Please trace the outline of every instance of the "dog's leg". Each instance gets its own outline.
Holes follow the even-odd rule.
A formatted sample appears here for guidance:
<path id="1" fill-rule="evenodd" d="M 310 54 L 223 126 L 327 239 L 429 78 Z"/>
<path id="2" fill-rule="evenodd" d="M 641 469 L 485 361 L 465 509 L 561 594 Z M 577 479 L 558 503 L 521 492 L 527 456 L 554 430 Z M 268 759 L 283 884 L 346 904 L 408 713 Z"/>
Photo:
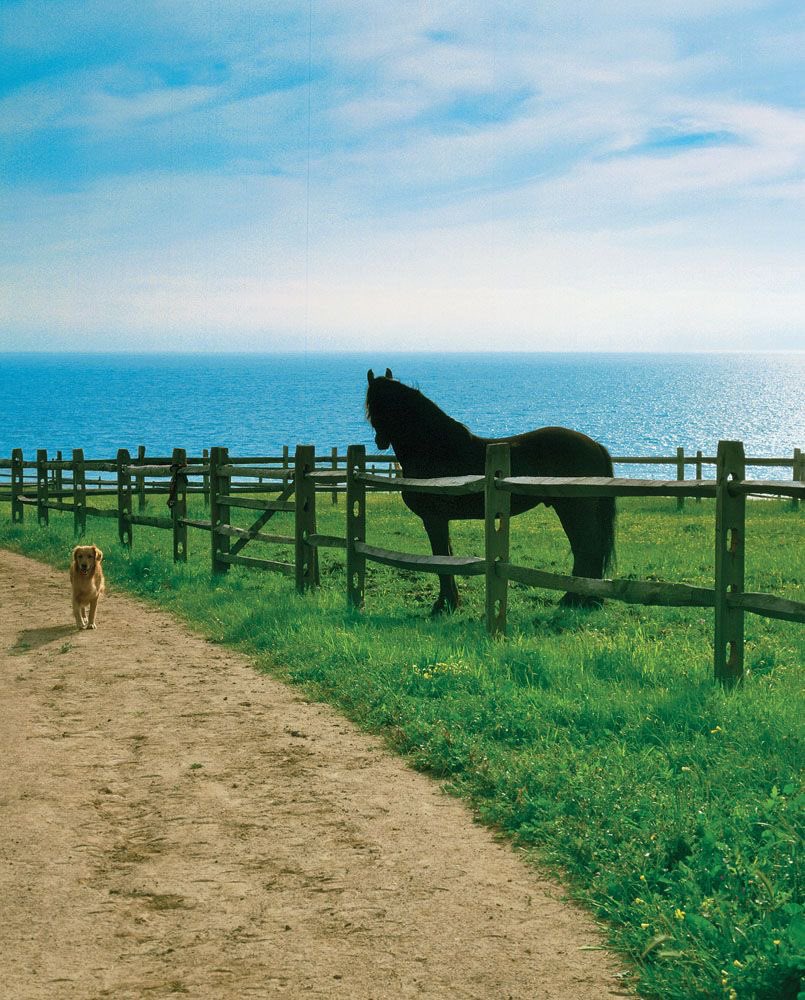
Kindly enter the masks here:
<path id="1" fill-rule="evenodd" d="M 96 609 L 98 601 L 98 597 L 96 597 L 90 601 L 89 608 L 88 618 L 86 627 L 89 629 L 96 629 L 95 619 Z"/>
<path id="2" fill-rule="evenodd" d="M 79 629 L 85 629 L 85 624 L 82 608 L 76 600 L 73 600 L 72 605 L 76 624 Z"/>

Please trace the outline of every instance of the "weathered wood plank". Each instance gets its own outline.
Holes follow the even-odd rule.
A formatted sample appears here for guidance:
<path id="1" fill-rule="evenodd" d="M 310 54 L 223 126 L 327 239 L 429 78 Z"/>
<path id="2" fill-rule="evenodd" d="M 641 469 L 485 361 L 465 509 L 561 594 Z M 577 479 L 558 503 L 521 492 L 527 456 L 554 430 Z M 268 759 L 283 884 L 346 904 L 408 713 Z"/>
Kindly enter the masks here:
<path id="1" fill-rule="evenodd" d="M 483 493 L 485 480 L 484 476 L 474 475 L 428 479 L 419 479 L 383 476 L 373 473 L 357 473 L 362 481 L 376 491 L 398 492 L 402 490 L 423 493 L 437 493 L 447 495 L 465 495 Z"/>
<path id="2" fill-rule="evenodd" d="M 507 615 L 508 583 L 506 576 L 497 572 L 498 566 L 509 562 L 511 496 L 508 492 L 497 489 L 497 482 L 510 475 L 510 446 L 507 442 L 487 445 L 485 468 L 485 571 L 486 575 L 485 596 L 485 614 L 487 631 L 491 635 L 505 636 Z"/>
<path id="3" fill-rule="evenodd" d="M 230 477 L 218 470 L 228 464 L 228 450 L 224 447 L 216 446 L 211 449 L 209 461 L 210 465 L 209 479 L 210 483 L 210 520 L 214 529 L 229 524 L 230 513 L 227 501 L 231 485 Z M 219 534 L 213 529 L 210 533 L 211 549 L 211 566 L 213 575 L 228 572 L 229 565 L 224 557 L 229 555 L 230 543 L 229 536 Z"/>
<path id="4" fill-rule="evenodd" d="M 167 464 L 141 465 L 133 463 L 129 466 L 127 470 L 130 475 L 136 478 L 149 476 L 154 477 L 165 477 L 170 478 L 172 475 L 172 463 L 169 459 Z M 207 471 L 208 466 L 202 465 L 186 465 L 182 470 L 183 474 L 188 475 L 201 475 Z"/>
<path id="5" fill-rule="evenodd" d="M 793 463 L 791 458 L 777 457 L 747 457 L 744 464 L 748 467 L 791 467 Z"/>
<path id="6" fill-rule="evenodd" d="M 346 541 L 347 608 L 353 611 L 359 611 L 364 607 L 366 568 L 366 559 L 358 546 L 365 544 L 366 530 L 366 487 L 360 476 L 365 471 L 365 447 L 361 445 L 349 445 L 347 453 L 346 523 Z"/>
<path id="7" fill-rule="evenodd" d="M 136 467 L 145 465 L 146 446 L 139 444 L 135 465 L 135 469 L 130 471 L 134 481 L 138 499 L 138 512 L 142 514 L 145 510 L 147 505 L 145 476 L 137 474 Z"/>
<path id="8" fill-rule="evenodd" d="M 739 594 L 727 594 L 727 604 L 731 607 L 739 608 L 763 616 L 805 624 L 805 603 L 795 601 L 761 593 L 746 593 Z"/>
<path id="9" fill-rule="evenodd" d="M 336 483 L 346 483 L 347 479 L 347 469 L 319 469 L 310 471 L 307 476 L 318 483 L 322 482 L 327 484 Z"/>
<path id="10" fill-rule="evenodd" d="M 261 478 L 266 481 L 273 481 L 284 483 L 293 479 L 293 469 L 285 470 L 281 468 L 276 468 L 253 466 L 243 466 L 233 465 L 230 460 L 230 464 L 224 466 L 221 472 L 233 477 L 252 478 Z"/>
<path id="11" fill-rule="evenodd" d="M 308 545 L 307 540 L 310 534 L 316 534 L 316 496 L 315 483 L 308 475 L 315 467 L 315 449 L 313 445 L 297 445 L 294 458 L 295 530 L 295 544 L 296 586 L 299 593 L 318 586 L 320 581 L 317 549 Z"/>
<path id="12" fill-rule="evenodd" d="M 209 521 L 197 520 L 193 519 L 183 518 L 183 522 L 189 527 L 209 531 L 215 530 L 213 524 Z"/>
<path id="13" fill-rule="evenodd" d="M 238 457 L 232 456 L 228 456 L 227 463 L 232 466 L 239 465 L 251 465 L 258 466 L 269 465 L 278 466 L 283 468 L 287 467 L 287 455 L 282 456 L 244 456 Z"/>
<path id="14" fill-rule="evenodd" d="M 429 573 L 468 576 L 478 576 L 485 574 L 486 560 L 480 557 L 469 557 L 414 555 L 376 547 L 362 542 L 354 542 L 356 551 L 372 561 L 397 568 Z"/>
<path id="15" fill-rule="evenodd" d="M 774 480 L 770 481 L 756 480 L 742 480 L 729 483 L 727 490 L 730 496 L 734 497 L 742 495 L 760 495 L 787 496 L 797 498 L 805 498 L 805 483 L 794 481 Z"/>
<path id="16" fill-rule="evenodd" d="M 187 454 L 186 449 L 176 447 L 172 455 L 172 469 L 174 473 L 170 483 L 170 490 L 167 502 L 170 512 L 172 536 L 173 559 L 174 563 L 187 561 L 187 526 L 183 523 L 187 513 L 187 500 L 188 482 L 186 470 L 187 466 Z"/>
<path id="17" fill-rule="evenodd" d="M 72 453 L 72 470 L 74 497 L 74 537 L 80 537 L 86 532 L 86 487 L 84 457 L 83 449 L 74 449 Z"/>
<path id="18" fill-rule="evenodd" d="M 133 506 L 132 501 L 133 492 L 132 487 L 132 480 L 127 470 L 131 463 L 129 451 L 121 448 L 118 452 L 116 467 L 118 500 L 118 534 L 120 543 L 125 546 L 132 547 L 133 541 L 132 523 L 131 518 Z"/>
<path id="19" fill-rule="evenodd" d="M 718 446 L 717 480 L 718 486 L 715 516 L 715 558 L 714 677 L 727 687 L 742 681 L 744 674 L 744 608 L 729 604 L 729 596 L 744 593 L 745 565 L 745 522 L 746 500 L 744 493 L 733 495 L 729 488 L 732 483 L 744 481 L 745 474 L 744 448 L 742 442 L 721 440 Z"/>
<path id="20" fill-rule="evenodd" d="M 677 456 L 630 456 L 612 456 L 612 462 L 615 464 L 657 465 L 675 465 L 677 461 Z M 711 460 L 715 463 L 715 457 Z"/>
<path id="21" fill-rule="evenodd" d="M 49 501 L 43 505 L 49 510 L 61 512 L 74 512 L 74 503 L 67 503 L 49 500 Z"/>
<path id="22" fill-rule="evenodd" d="M 47 451 L 40 448 L 37 452 L 37 516 L 39 525 L 48 526 L 49 522 L 49 513 L 47 505 L 49 500 L 49 484 L 47 474 Z"/>
<path id="23" fill-rule="evenodd" d="M 567 591 L 591 597 L 652 606 L 712 607 L 714 603 L 714 593 L 712 589 L 683 584 L 660 581 L 641 581 L 620 579 L 605 580 L 577 577 L 518 566 L 508 563 L 499 563 L 498 572 L 512 581 L 547 589 Z"/>
<path id="24" fill-rule="evenodd" d="M 88 516 L 112 518 L 118 519 L 118 513 L 117 509 L 99 508 L 88 506 L 85 507 L 85 512 Z"/>
<path id="25" fill-rule="evenodd" d="M 677 456 L 612 456 L 613 464 L 658 465 L 674 465 L 677 461 Z M 788 457 L 746 457 L 746 466 L 767 467 L 791 467 L 792 459 Z M 686 465 L 694 465 L 699 462 L 709 465 L 716 465 L 718 456 L 709 456 L 703 455 L 699 458 L 685 457 L 684 461 Z"/>
<path id="26" fill-rule="evenodd" d="M 240 538 L 250 541 L 255 540 L 273 544 L 280 544 L 295 545 L 295 537 L 287 535 L 264 533 L 258 530 L 252 530 L 239 528 L 231 525 L 223 525 L 213 530 L 220 535 L 225 535 L 231 537 Z M 232 554 L 238 554 L 233 548 Z"/>
<path id="27" fill-rule="evenodd" d="M 171 460 L 166 458 L 165 463 L 146 465 L 141 465 L 133 461 L 128 468 L 129 474 L 135 479 L 139 478 L 142 479 L 149 476 L 157 478 L 162 477 L 169 477 L 172 475 L 171 468 Z M 208 464 L 204 463 L 198 464 L 187 464 L 182 470 L 185 475 L 201 475 L 206 473 L 209 468 Z"/>
<path id="28" fill-rule="evenodd" d="M 714 480 L 652 480 L 618 479 L 602 477 L 508 477 L 498 481 L 498 488 L 519 495 L 550 498 L 556 497 L 611 496 L 689 496 L 716 497 L 716 485 Z"/>
<path id="29" fill-rule="evenodd" d="M 244 509 L 248 509 L 279 512 L 293 512 L 296 506 L 294 502 L 288 501 L 265 501 L 234 495 L 222 495 L 217 498 L 219 503 L 228 507 L 234 507 Z"/>
<path id="30" fill-rule="evenodd" d="M 162 529 L 173 529 L 173 522 L 172 518 L 147 515 L 132 515 L 128 518 L 129 524 Z"/>
<path id="31" fill-rule="evenodd" d="M 308 536 L 307 540 L 307 544 L 315 547 L 344 548 L 348 547 L 346 539 L 341 537 L 314 533 Z"/>
<path id="32" fill-rule="evenodd" d="M 72 468 L 72 462 L 68 460 L 59 459 L 47 460 L 45 466 L 48 470 L 56 472 L 60 471 L 69 470 Z"/>
<path id="33" fill-rule="evenodd" d="M 13 448 L 11 462 L 11 507 L 12 523 L 22 523 L 24 516 L 24 509 L 22 501 L 22 494 L 25 487 L 24 480 L 24 467 L 23 450 Z"/>
<path id="34" fill-rule="evenodd" d="M 276 572 L 292 577 L 295 573 L 295 568 L 294 564 L 239 555 L 228 553 L 219 553 L 218 557 L 219 561 L 228 565 L 238 565 L 254 569 Z"/>

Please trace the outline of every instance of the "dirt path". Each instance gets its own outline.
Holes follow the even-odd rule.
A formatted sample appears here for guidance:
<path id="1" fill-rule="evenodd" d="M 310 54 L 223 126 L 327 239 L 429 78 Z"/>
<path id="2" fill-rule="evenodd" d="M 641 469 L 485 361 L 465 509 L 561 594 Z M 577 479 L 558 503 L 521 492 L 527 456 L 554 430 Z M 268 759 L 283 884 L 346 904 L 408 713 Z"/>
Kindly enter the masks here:
<path id="1" fill-rule="evenodd" d="M 295 997 L 391 998 L 597 998 L 620 995 L 614 961 L 601 949 L 594 923 L 472 821 L 464 808 L 331 711 L 251 669 L 247 660 L 197 638 L 168 617 L 113 592 L 101 603 L 96 632 L 78 632 L 71 623 L 66 575 L 0 549 L 0 996 L 9 1000 L 166 997 L 183 994 L 200 998 Z"/>

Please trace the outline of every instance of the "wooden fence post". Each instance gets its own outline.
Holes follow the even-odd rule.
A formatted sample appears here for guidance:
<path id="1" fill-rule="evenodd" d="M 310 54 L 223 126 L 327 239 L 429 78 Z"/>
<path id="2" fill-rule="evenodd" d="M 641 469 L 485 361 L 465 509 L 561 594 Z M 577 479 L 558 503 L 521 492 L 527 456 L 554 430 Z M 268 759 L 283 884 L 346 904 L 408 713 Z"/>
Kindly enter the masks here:
<path id="1" fill-rule="evenodd" d="M 684 447 L 677 447 L 677 481 L 685 481 L 685 456 Z M 685 503 L 685 499 L 682 495 L 677 498 L 677 510 L 680 511 L 684 510 Z"/>
<path id="2" fill-rule="evenodd" d="M 499 564 L 509 561 L 509 529 L 511 496 L 508 492 L 497 489 L 496 480 L 510 476 L 510 447 L 508 443 L 487 445 L 485 475 L 485 536 L 486 588 L 485 595 L 487 632 L 492 635 L 505 635 L 506 623 L 508 579 L 499 572 Z"/>
<path id="3" fill-rule="evenodd" d="M 229 564 L 221 560 L 220 555 L 228 555 L 230 546 L 230 537 L 219 533 L 218 529 L 229 524 L 230 508 L 224 499 L 230 495 L 230 474 L 220 471 L 222 467 L 228 464 L 228 448 L 212 447 L 210 454 L 209 466 L 210 498 L 211 542 L 212 570 L 213 574 L 226 573 L 229 568 Z"/>
<path id="4" fill-rule="evenodd" d="M 24 507 L 21 498 L 24 492 L 24 476 L 23 453 L 22 449 L 13 449 L 11 459 L 11 511 L 12 523 L 23 523 Z"/>
<path id="5" fill-rule="evenodd" d="M 349 445 L 347 452 L 346 519 L 346 543 L 347 599 L 348 608 L 352 610 L 361 610 L 364 605 L 366 566 L 366 557 L 355 549 L 355 542 L 365 542 L 366 534 L 366 487 L 364 482 L 356 479 L 354 473 L 365 471 L 365 447 L 361 445 Z"/>
<path id="6" fill-rule="evenodd" d="M 48 489 L 47 451 L 40 448 L 37 452 L 36 468 L 37 474 L 37 514 L 38 524 L 42 526 L 49 525 Z"/>
<path id="7" fill-rule="evenodd" d="M 700 448 L 696 453 L 695 479 L 701 480 L 703 475 L 703 454 Z M 696 496 L 695 503 L 700 504 L 702 499 L 700 496 Z"/>
<path id="8" fill-rule="evenodd" d="M 794 481 L 805 482 L 805 459 L 800 448 L 795 448 L 793 457 L 792 478 Z M 791 503 L 791 509 L 797 511 L 800 505 L 799 498 L 792 498 Z"/>
<path id="9" fill-rule="evenodd" d="M 62 503 L 63 481 L 63 470 L 60 465 L 58 465 L 54 470 L 53 480 L 54 488 L 58 501 Z M 57 449 L 56 456 L 56 461 L 61 464 L 62 461 L 62 451 Z"/>
<path id="10" fill-rule="evenodd" d="M 132 542 L 132 480 L 130 468 L 130 455 L 128 449 L 120 449 L 117 453 L 117 458 L 116 462 L 118 511 L 118 533 L 120 543 L 131 548 Z"/>
<path id="11" fill-rule="evenodd" d="M 210 485 L 209 462 L 210 454 L 209 449 L 204 448 L 202 452 L 202 463 L 208 470 L 202 474 L 202 489 L 204 506 L 209 508 L 210 502 Z"/>
<path id="12" fill-rule="evenodd" d="M 319 585 L 318 558 L 317 549 L 308 544 L 308 537 L 316 533 L 316 504 L 315 481 L 307 475 L 315 469 L 315 448 L 311 445 L 297 445 L 294 464 L 295 522 L 295 564 L 296 588 L 299 593 Z"/>
<path id="13" fill-rule="evenodd" d="M 718 446 L 715 545 L 715 611 L 714 666 L 716 680 L 729 687 L 744 679 L 744 609 L 729 606 L 728 596 L 742 593 L 744 588 L 745 544 L 745 495 L 730 495 L 729 483 L 745 479 L 745 457 L 743 443 L 731 441 L 720 441 Z"/>
<path id="14" fill-rule="evenodd" d="M 331 466 L 332 470 L 337 470 L 338 464 L 338 450 L 337 446 L 333 446 L 331 452 Z M 336 506 L 338 502 L 338 491 L 335 485 L 334 485 L 331 496 L 333 506 Z"/>
<path id="15" fill-rule="evenodd" d="M 72 453 L 73 504 L 74 512 L 74 536 L 81 537 L 86 531 L 86 486 L 84 456 L 83 449 L 74 449 Z"/>
<path id="16" fill-rule="evenodd" d="M 138 512 L 143 513 L 146 508 L 145 476 L 138 475 L 137 480 Z M 144 445 L 138 445 L 137 461 L 140 465 L 144 464 L 145 460 L 146 449 Z"/>
<path id="17" fill-rule="evenodd" d="M 172 455 L 172 470 L 173 476 L 169 503 L 173 525 L 172 529 L 173 541 L 173 562 L 187 562 L 187 525 L 185 521 L 187 514 L 187 475 L 181 471 L 187 463 L 186 450 L 181 448 L 174 448 Z"/>

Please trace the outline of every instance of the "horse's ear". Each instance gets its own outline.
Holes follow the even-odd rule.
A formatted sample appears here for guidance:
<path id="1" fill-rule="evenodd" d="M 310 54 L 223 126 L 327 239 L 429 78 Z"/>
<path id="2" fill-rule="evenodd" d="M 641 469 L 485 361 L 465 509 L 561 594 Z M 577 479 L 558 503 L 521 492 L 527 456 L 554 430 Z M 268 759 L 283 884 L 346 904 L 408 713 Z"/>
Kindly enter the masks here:
<path id="1" fill-rule="evenodd" d="M 390 368 L 387 368 L 385 373 L 385 377 L 391 379 L 393 378 L 392 372 Z"/>
<path id="2" fill-rule="evenodd" d="M 367 375 L 368 383 L 371 384 L 374 380 L 375 377 L 372 369 L 368 369 Z"/>

